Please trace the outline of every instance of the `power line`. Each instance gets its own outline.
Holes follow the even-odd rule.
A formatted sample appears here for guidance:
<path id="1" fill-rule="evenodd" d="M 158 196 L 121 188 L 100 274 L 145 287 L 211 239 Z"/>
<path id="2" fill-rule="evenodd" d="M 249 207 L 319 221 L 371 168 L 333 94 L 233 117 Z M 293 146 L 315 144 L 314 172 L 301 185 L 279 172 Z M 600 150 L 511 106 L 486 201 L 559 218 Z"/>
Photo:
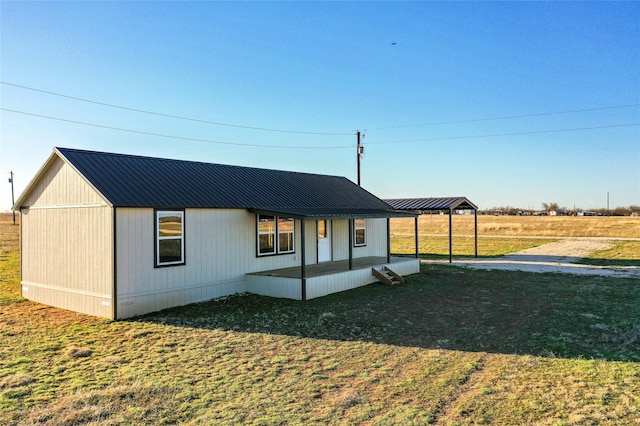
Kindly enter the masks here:
<path id="1" fill-rule="evenodd" d="M 409 125 L 404 125 L 383 127 L 371 128 L 373 130 L 381 130 L 394 129 L 418 127 L 435 126 L 439 125 L 460 124 L 478 122 L 503 120 L 521 118 L 545 116 L 595 111 L 628 108 L 640 106 L 640 103 L 634 104 L 612 106 L 591 108 L 571 110 L 539 113 L 519 115 L 505 116 L 486 118 L 438 122 Z"/>
<path id="2" fill-rule="evenodd" d="M 0 107 L 0 110 L 36 117 L 70 123 L 106 129 L 151 136 L 175 139 L 226 145 L 265 148 L 292 149 L 351 149 L 354 145 L 344 146 L 297 146 L 275 145 L 250 144 L 244 143 L 232 142 L 195 138 L 149 132 L 135 130 L 115 127 L 60 118 L 21 111 Z"/>
<path id="3" fill-rule="evenodd" d="M 432 138 L 418 139 L 401 140 L 371 141 L 367 143 L 371 144 L 381 144 L 404 143 L 420 142 L 441 141 L 467 139 L 513 136 L 550 133 L 555 133 L 577 131 L 592 130 L 627 127 L 640 126 L 640 123 L 630 123 L 626 124 L 622 124 L 605 126 L 587 127 L 563 129 L 556 129 L 535 131 L 519 132 L 495 134 L 459 136 L 453 137 Z"/>
<path id="4" fill-rule="evenodd" d="M 199 119 L 145 110 L 122 106 L 58 93 L 12 83 L 0 81 L 0 84 L 51 95 L 118 109 L 152 115 L 206 124 L 253 130 L 297 134 L 332 136 L 341 136 L 352 135 L 354 132 L 318 132 L 278 129 L 251 126 L 247 126 Z M 547 112 L 528 114 L 472 119 L 405 125 L 390 126 L 370 128 L 370 130 L 381 130 L 431 126 L 491 121 L 565 114 L 616 109 L 630 108 L 640 106 L 640 103 L 633 104 L 588 108 L 561 111 Z"/>
<path id="5" fill-rule="evenodd" d="M 117 105 L 102 102 L 48 91 L 6 82 L 0 81 L 1 84 L 23 89 L 47 94 L 88 103 L 140 113 L 170 118 L 206 124 L 253 130 L 283 133 L 331 136 L 339 136 L 352 135 L 353 132 L 346 133 L 344 132 L 317 132 L 279 129 L 239 125 L 191 118 L 187 117 L 139 109 Z"/>
<path id="6" fill-rule="evenodd" d="M 1 84 L 23 89 L 47 94 L 103 106 L 152 115 L 194 122 L 206 124 L 253 130 L 255 130 L 284 133 L 314 135 L 337 136 L 353 135 L 353 132 L 318 132 L 278 129 L 250 126 L 239 125 L 205 120 L 133 108 L 77 97 L 44 90 L 12 83 L 0 81 Z M 640 103 L 631 104 L 570 110 L 538 113 L 473 119 L 436 122 L 419 124 L 391 126 L 371 128 L 371 130 L 381 130 L 456 124 L 503 120 L 521 118 L 545 116 L 615 109 L 638 107 Z"/>
<path id="7" fill-rule="evenodd" d="M 265 148 L 292 149 L 350 149 L 354 145 L 342 146 L 296 146 L 252 144 L 185 137 L 180 136 L 141 131 L 72 120 L 21 111 L 0 107 L 0 110 L 25 115 L 76 124 L 131 133 L 160 137 L 192 141 L 237 146 L 243 146 Z M 544 130 L 493 134 L 459 136 L 435 138 L 426 138 L 401 140 L 371 141 L 367 144 L 389 144 L 454 140 L 512 136 L 580 131 L 640 126 L 640 123 L 628 123 L 615 125 Z"/>

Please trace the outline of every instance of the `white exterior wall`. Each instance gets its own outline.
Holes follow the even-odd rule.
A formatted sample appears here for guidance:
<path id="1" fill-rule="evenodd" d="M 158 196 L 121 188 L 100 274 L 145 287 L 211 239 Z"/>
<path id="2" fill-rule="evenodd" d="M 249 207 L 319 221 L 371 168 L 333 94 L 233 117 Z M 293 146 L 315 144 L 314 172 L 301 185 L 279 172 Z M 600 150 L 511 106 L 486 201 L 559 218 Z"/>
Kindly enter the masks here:
<path id="1" fill-rule="evenodd" d="M 313 264 L 317 263 L 317 221 L 306 221 L 305 226 L 305 241 L 306 245 L 305 258 L 305 264 Z M 298 249 L 299 245 L 296 245 L 296 250 L 297 254 L 301 255 L 301 253 Z"/>
<path id="2" fill-rule="evenodd" d="M 58 159 L 44 173 L 22 205 L 21 212 L 21 292 L 24 297 L 37 302 L 92 315 L 112 318 L 113 264 L 113 225 L 112 210 L 95 190 L 70 166 Z"/>
<path id="3" fill-rule="evenodd" d="M 277 276 L 253 275 L 248 275 L 247 278 L 248 292 L 265 296 L 290 299 L 298 300 L 302 300 L 302 291 L 300 278 L 288 278 Z"/>
<path id="4" fill-rule="evenodd" d="M 321 276 L 307 279 L 306 286 L 307 299 L 311 299 L 364 286 L 379 281 L 372 274 L 371 268 L 363 268 L 356 270 L 335 274 Z M 406 261 L 380 264 L 390 267 L 395 272 L 402 276 L 418 273 L 420 270 L 420 263 L 419 259 L 407 259 Z"/>
<path id="5" fill-rule="evenodd" d="M 40 207 L 81 206 L 89 206 L 94 205 L 103 206 L 107 205 L 105 201 L 100 194 L 93 189 L 72 167 L 59 158 L 56 158 L 49 168 L 42 175 L 28 196 L 22 204 L 22 207 Z"/>
<path id="6" fill-rule="evenodd" d="M 368 285 L 378 281 L 372 273 L 371 266 L 343 272 L 309 278 L 306 281 L 306 296 L 307 300 Z M 251 275 L 248 278 L 251 292 L 267 296 L 302 300 L 301 278 L 290 278 L 279 276 Z M 393 263 L 382 263 L 376 266 L 387 266 L 400 275 L 405 276 L 420 272 L 420 259 L 408 259 L 400 261 L 395 259 Z"/>
<path id="7" fill-rule="evenodd" d="M 387 256 L 387 228 L 386 219 L 382 218 L 380 219 L 366 219 L 366 245 L 359 247 L 353 247 L 352 254 L 354 258 L 373 256 Z M 348 220 L 333 220 L 333 237 L 332 241 L 333 249 L 333 260 L 344 260 L 349 258 L 349 225 Z"/>
<path id="8" fill-rule="evenodd" d="M 154 210 L 150 208 L 118 208 L 116 213 L 117 231 L 117 280 L 118 318 L 124 318 L 241 292 L 249 291 L 246 277 L 247 273 L 300 265 L 300 221 L 295 222 L 295 253 L 281 255 L 256 257 L 256 215 L 246 210 L 236 209 L 186 209 L 184 218 L 185 234 L 185 265 L 154 268 Z M 307 263 L 315 263 L 315 258 L 310 258 L 309 252 L 314 243 L 315 227 L 306 223 Z"/>
<path id="9" fill-rule="evenodd" d="M 184 218 L 185 224 L 185 265 L 155 268 L 154 263 L 154 210 L 150 208 L 118 208 L 116 213 L 117 233 L 116 245 L 117 267 L 117 318 L 124 318 L 247 291 L 258 294 L 266 294 L 277 297 L 300 299 L 300 286 L 285 286 L 279 289 L 265 280 L 253 281 L 245 274 L 274 269 L 299 266 L 301 261 L 301 229 L 299 220 L 295 225 L 295 253 L 271 256 L 256 256 L 256 215 L 246 210 L 236 209 L 186 209 Z M 368 219 L 367 224 L 367 246 L 354 248 L 354 257 L 386 256 L 386 219 Z M 317 230 L 315 221 L 306 221 L 305 226 L 306 252 L 305 264 L 315 264 L 317 259 Z M 332 239 L 334 254 L 343 250 L 348 254 L 348 221 L 334 221 Z"/>

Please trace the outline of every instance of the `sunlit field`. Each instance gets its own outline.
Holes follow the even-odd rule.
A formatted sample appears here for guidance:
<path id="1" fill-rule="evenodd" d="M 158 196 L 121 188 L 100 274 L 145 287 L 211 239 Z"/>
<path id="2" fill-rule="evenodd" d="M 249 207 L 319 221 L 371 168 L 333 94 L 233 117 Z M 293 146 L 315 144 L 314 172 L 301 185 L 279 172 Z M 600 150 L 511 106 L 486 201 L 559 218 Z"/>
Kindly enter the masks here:
<path id="1" fill-rule="evenodd" d="M 483 257 L 496 257 L 555 241 L 560 238 L 577 237 L 640 238 L 640 218 L 630 217 L 578 217 L 494 216 L 478 215 L 478 256 Z M 449 257 L 449 215 L 420 215 L 418 224 L 419 238 L 419 253 L 421 257 L 428 258 Z M 454 256 L 470 257 L 475 255 L 474 220 L 473 215 L 453 215 L 452 220 L 452 231 L 453 235 L 452 248 Z M 393 254 L 404 255 L 415 255 L 415 228 L 413 219 L 391 219 L 391 248 Z M 631 241 L 620 241 L 616 243 L 618 255 L 625 259 L 640 259 L 640 252 L 637 248 L 639 243 Z M 610 257 L 615 258 L 613 251 Z"/>
<path id="2" fill-rule="evenodd" d="M 640 238 L 640 217 L 615 217 L 541 216 L 506 216 L 478 215 L 478 235 L 483 236 L 509 236 L 516 237 L 520 236 L 547 237 L 623 237 Z M 449 234 L 449 215 L 427 215 L 419 216 L 419 233 L 424 234 Z M 474 215 L 453 215 L 452 222 L 454 235 L 474 235 Z M 414 229 L 414 219 L 392 219 L 392 233 L 409 233 L 413 235 Z"/>

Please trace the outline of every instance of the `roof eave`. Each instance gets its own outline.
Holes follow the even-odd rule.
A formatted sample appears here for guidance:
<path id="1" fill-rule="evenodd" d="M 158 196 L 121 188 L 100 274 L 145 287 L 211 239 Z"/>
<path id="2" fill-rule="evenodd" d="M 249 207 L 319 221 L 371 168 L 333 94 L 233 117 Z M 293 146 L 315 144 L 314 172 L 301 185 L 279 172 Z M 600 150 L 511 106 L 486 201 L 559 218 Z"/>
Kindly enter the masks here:
<path id="1" fill-rule="evenodd" d="M 392 218 L 415 217 L 419 215 L 411 212 L 395 210 L 360 211 L 356 210 L 351 210 L 347 211 L 341 210 L 337 210 L 313 212 L 302 212 L 286 209 L 275 209 L 253 208 L 248 208 L 250 212 L 267 215 L 274 216 L 288 217 L 300 220 L 344 220 L 370 218 Z"/>

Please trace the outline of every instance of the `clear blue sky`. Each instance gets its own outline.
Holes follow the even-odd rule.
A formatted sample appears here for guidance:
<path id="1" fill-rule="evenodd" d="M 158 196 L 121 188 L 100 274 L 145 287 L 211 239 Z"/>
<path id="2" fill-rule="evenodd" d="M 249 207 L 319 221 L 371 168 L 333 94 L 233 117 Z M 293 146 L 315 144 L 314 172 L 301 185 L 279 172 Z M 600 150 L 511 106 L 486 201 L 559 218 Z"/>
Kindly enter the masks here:
<path id="1" fill-rule="evenodd" d="M 482 208 L 507 205 L 538 209 L 543 201 L 586 208 L 605 207 L 608 191 L 612 208 L 640 203 L 640 2 L 269 2 L 251 3 L 191 2 L 1 2 L 1 95 L 0 210 L 10 209 L 9 170 L 15 173 L 16 198 L 56 146 L 338 175 L 356 180 L 355 130 L 365 131 L 362 186 L 382 198 L 407 197 L 467 196 Z M 154 115 L 80 101 L 71 97 L 180 117 L 232 125 L 226 126 Z M 71 123 L 23 113 L 176 137 L 170 138 Z M 276 132 L 242 127 L 294 131 Z"/>

